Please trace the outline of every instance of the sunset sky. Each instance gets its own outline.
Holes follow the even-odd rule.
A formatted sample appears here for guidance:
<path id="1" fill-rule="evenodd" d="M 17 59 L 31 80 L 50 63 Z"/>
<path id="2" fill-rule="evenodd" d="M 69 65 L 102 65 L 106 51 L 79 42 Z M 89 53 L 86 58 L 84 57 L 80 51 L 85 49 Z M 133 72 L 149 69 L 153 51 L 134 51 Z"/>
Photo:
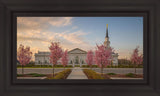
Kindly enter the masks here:
<path id="1" fill-rule="evenodd" d="M 106 24 L 108 24 L 108 29 L 110 42 L 112 47 L 114 48 L 115 52 L 119 54 L 119 58 L 127 58 L 129 59 L 132 52 L 137 46 L 141 47 L 139 48 L 141 53 L 143 52 L 143 17 L 17 17 L 17 46 L 18 48 L 21 43 L 25 46 L 30 46 L 33 53 L 40 51 L 49 51 L 48 47 L 49 47 L 51 41 L 58 41 L 63 49 L 67 49 L 70 50 L 75 48 L 79 48 L 86 51 L 91 49 L 94 50 L 96 44 L 103 44 L 104 40 L 105 40 L 106 28 Z"/>

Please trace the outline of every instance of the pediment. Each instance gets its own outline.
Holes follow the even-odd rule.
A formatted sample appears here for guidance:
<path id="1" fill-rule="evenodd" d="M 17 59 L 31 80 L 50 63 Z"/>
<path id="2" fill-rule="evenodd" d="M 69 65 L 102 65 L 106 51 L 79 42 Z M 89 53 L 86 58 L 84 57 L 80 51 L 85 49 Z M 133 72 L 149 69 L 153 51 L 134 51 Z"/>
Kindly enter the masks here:
<path id="1" fill-rule="evenodd" d="M 87 52 L 81 49 L 77 48 L 74 49 L 69 51 L 68 53 L 71 54 L 87 54 Z"/>

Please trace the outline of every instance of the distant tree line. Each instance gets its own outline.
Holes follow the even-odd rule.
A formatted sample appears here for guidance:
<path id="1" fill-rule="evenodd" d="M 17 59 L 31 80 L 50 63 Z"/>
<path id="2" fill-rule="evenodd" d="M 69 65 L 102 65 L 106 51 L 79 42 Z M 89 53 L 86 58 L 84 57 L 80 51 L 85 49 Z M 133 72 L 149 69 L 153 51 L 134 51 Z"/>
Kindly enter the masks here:
<path id="1" fill-rule="evenodd" d="M 129 66 L 133 65 L 131 60 L 123 59 L 118 59 L 118 64 L 121 65 Z M 141 64 L 138 64 L 142 66 L 143 65 L 143 61 Z"/>

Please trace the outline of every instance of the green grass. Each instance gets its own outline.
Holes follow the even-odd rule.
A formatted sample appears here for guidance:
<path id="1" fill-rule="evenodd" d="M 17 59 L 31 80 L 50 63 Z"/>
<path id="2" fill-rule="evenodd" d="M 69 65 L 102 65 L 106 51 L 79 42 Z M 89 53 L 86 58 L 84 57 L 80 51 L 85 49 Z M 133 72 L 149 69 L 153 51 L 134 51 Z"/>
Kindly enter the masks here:
<path id="1" fill-rule="evenodd" d="M 135 77 L 136 75 L 137 74 L 129 73 L 125 75 L 128 77 Z"/>
<path id="2" fill-rule="evenodd" d="M 116 73 L 106 73 L 109 75 L 116 75 Z"/>
<path id="3" fill-rule="evenodd" d="M 19 77 L 23 76 L 23 74 L 17 74 L 17 77 Z"/>

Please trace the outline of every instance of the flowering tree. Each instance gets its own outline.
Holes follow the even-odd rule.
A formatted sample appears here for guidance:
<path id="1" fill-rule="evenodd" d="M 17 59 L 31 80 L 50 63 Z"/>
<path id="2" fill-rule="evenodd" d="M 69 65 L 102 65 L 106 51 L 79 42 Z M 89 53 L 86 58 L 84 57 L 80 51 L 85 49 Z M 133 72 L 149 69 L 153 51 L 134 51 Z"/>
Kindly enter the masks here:
<path id="1" fill-rule="evenodd" d="M 61 62 L 64 68 L 65 70 L 65 68 L 68 63 L 68 51 L 66 49 L 63 53 L 61 60 Z"/>
<path id="2" fill-rule="evenodd" d="M 54 64 L 53 65 L 53 78 L 54 76 L 54 67 L 57 63 L 58 61 L 62 56 L 62 51 L 61 47 L 60 47 L 58 42 L 53 42 L 55 43 L 51 42 L 51 46 L 49 47 L 50 53 L 51 51 L 50 58 L 50 63 Z"/>
<path id="3" fill-rule="evenodd" d="M 92 69 L 93 61 L 93 55 L 94 57 L 93 52 L 94 51 L 90 50 L 87 52 L 87 56 L 86 60 L 87 64 L 91 67 L 89 68 Z"/>
<path id="4" fill-rule="evenodd" d="M 139 51 L 138 48 L 140 47 L 136 47 L 133 51 L 132 55 L 131 56 L 131 61 L 134 65 L 135 69 L 135 75 L 136 73 L 136 67 L 138 64 L 142 64 L 143 60 L 143 55 L 141 55 L 143 54 L 139 55 Z"/>
<path id="5" fill-rule="evenodd" d="M 103 68 L 104 68 L 111 64 L 112 54 L 112 49 L 110 46 L 109 48 L 103 45 L 98 46 L 97 44 L 97 49 L 95 51 L 95 62 L 101 69 L 101 75 L 103 75 Z"/>
<path id="6" fill-rule="evenodd" d="M 29 63 L 32 57 L 32 52 L 30 51 L 30 47 L 23 48 L 25 47 L 21 44 L 20 45 L 17 52 L 17 58 L 18 60 L 22 66 L 22 75 L 24 73 L 23 66 L 24 66 Z"/>

